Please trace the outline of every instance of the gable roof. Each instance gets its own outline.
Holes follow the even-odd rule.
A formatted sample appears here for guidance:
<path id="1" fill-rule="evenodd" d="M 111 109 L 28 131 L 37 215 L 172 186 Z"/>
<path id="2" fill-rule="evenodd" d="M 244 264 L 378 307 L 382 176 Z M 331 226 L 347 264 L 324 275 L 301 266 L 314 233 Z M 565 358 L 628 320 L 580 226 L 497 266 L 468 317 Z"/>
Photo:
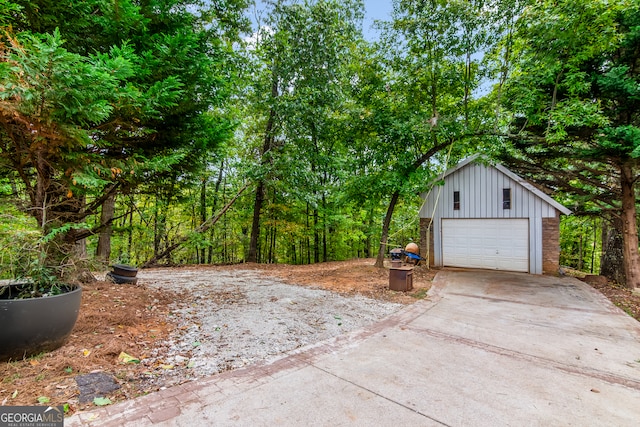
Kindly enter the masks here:
<path id="1" fill-rule="evenodd" d="M 500 164 L 491 162 L 490 160 L 480 154 L 475 154 L 461 161 L 456 165 L 446 171 L 438 180 L 443 180 L 449 175 L 465 167 L 470 164 L 475 163 L 480 158 L 485 159 L 487 163 L 504 174 L 541 199 L 565 215 L 571 215 L 572 211 L 559 203 L 529 182 Z"/>

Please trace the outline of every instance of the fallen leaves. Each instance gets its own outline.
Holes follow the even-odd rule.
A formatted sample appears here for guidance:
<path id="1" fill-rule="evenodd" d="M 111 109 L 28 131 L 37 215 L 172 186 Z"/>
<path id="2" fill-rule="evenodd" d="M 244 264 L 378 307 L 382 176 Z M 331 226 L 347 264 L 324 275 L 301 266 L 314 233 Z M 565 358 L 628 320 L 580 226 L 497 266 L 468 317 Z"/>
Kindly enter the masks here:
<path id="1" fill-rule="evenodd" d="M 591 286 L 599 291 L 615 305 L 640 322 L 640 295 L 634 294 L 632 290 L 616 284 L 609 282 L 607 283 L 590 283 Z"/>
<path id="2" fill-rule="evenodd" d="M 143 360 L 149 349 L 156 348 L 156 342 L 164 340 L 173 326 L 168 321 L 168 306 L 174 297 L 170 291 L 157 291 L 141 286 L 124 287 L 104 282 L 95 282 L 84 285 L 82 304 L 78 321 L 66 344 L 58 350 L 26 359 L 0 365 L 3 386 L 0 390 L 0 404 L 6 405 L 25 406 L 40 404 L 39 398 L 45 397 L 49 399 L 48 406 L 67 406 L 73 412 L 86 406 L 79 403 L 79 392 L 75 379 L 78 375 L 99 371 L 108 372 L 123 380 L 122 389 L 108 395 L 112 401 L 127 399 L 151 391 L 143 371 L 150 368 L 134 363 L 133 359 Z M 134 358 L 124 362 L 117 359 L 122 351 Z M 115 300 L 121 301 L 117 309 L 112 309 Z M 85 405 L 94 406 L 91 401 Z"/>
<path id="3" fill-rule="evenodd" d="M 141 360 L 128 354 L 124 352 L 121 352 L 118 357 L 118 361 L 122 363 L 130 363 L 139 364 Z"/>
<path id="4" fill-rule="evenodd" d="M 97 406 L 104 406 L 112 404 L 112 402 L 109 398 L 105 397 L 97 397 L 93 399 L 93 404 Z"/>

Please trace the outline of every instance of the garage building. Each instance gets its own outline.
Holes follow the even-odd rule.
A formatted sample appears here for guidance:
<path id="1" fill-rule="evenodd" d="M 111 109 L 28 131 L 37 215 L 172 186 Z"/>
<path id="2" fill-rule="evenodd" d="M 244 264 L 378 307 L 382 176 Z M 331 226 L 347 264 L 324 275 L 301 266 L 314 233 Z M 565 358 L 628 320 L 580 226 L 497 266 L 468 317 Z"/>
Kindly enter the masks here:
<path id="1" fill-rule="evenodd" d="M 559 269 L 559 230 L 560 214 L 570 215 L 571 211 L 522 178 L 499 164 L 490 164 L 481 157 L 473 156 L 461 162 L 443 174 L 443 185 L 436 185 L 427 193 L 421 194 L 425 202 L 420 210 L 421 238 L 421 253 L 429 259 L 429 264 L 434 267 L 456 267 L 489 269 L 524 272 L 535 274 L 557 274 Z"/>

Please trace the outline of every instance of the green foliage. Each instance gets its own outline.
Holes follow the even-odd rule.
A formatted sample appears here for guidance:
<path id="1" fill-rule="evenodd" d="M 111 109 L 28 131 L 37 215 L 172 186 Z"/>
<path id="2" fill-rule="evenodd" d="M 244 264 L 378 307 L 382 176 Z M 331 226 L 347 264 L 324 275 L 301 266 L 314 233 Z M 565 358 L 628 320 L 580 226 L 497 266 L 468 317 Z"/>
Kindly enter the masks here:
<path id="1" fill-rule="evenodd" d="M 50 265 L 48 255 L 49 245 L 70 230 L 84 228 L 86 224 L 66 224 L 58 228 L 53 229 L 44 237 L 32 218 L 17 210 L 11 205 L 4 203 L 0 203 L 0 208 L 2 221 L 0 225 L 0 278 L 11 279 L 22 284 L 17 298 L 26 298 L 56 295 L 67 291 L 68 287 L 61 282 L 61 269 L 59 265 Z"/>
<path id="2" fill-rule="evenodd" d="M 600 270 L 600 261 L 602 253 L 602 227 L 601 220 L 595 217 L 582 217 L 571 216 L 562 218 L 560 229 L 560 244 L 561 248 L 560 257 L 560 265 L 566 266 L 593 274 L 597 274 Z"/>
<path id="3" fill-rule="evenodd" d="M 246 52 L 254 70 L 254 79 L 247 85 L 246 98 L 242 99 L 247 120 L 243 129 L 248 161 L 254 164 L 249 170 L 250 176 L 261 182 L 260 187 L 266 194 L 264 203 L 256 197 L 262 225 L 261 233 L 266 239 L 260 239 L 253 233 L 252 247 L 261 246 L 260 256 L 273 262 L 276 256 L 274 249 L 282 245 L 291 253 L 306 252 L 301 256 L 307 259 L 312 254 L 314 260 L 330 258 L 326 247 L 337 250 L 342 243 L 331 238 L 336 235 L 331 232 L 343 214 L 341 206 L 335 206 L 340 186 L 345 176 L 345 110 L 348 99 L 345 88 L 348 84 L 352 47 L 361 36 L 357 25 L 362 16 L 362 3 L 358 1 L 322 1 L 272 2 L 267 19 L 268 28 L 259 29 L 255 43 Z M 272 237 L 275 229 L 296 230 L 280 239 Z M 295 263 L 301 255 L 292 255 Z M 259 151 L 259 159 L 255 159 L 255 151 Z"/>
<path id="4" fill-rule="evenodd" d="M 577 215 L 598 215 L 621 228 L 620 233 L 624 240 L 624 271 L 631 281 L 628 286 L 637 286 L 638 250 L 635 199 L 640 138 L 640 74 L 637 67 L 639 52 L 637 48 L 640 37 L 640 6 L 635 1 L 618 0 L 612 1 L 594 1 L 582 4 L 570 1 L 546 1 L 532 2 L 521 15 L 513 43 L 515 64 L 511 77 L 505 84 L 505 107 L 511 112 L 509 143 L 504 145 L 502 157 L 512 168 L 572 201 Z M 606 260 L 620 259 L 617 254 L 602 258 Z M 606 245 L 608 251 L 617 249 Z"/>
<path id="5" fill-rule="evenodd" d="M 0 28 L 10 24 L 16 17 L 20 16 L 22 7 L 11 0 L 0 0 Z"/>
<path id="6" fill-rule="evenodd" d="M 207 233 L 193 233 L 200 223 L 217 212 L 247 179 L 263 183 L 264 197 L 260 213 L 259 260 L 298 263 L 373 255 L 380 238 L 385 209 L 395 193 L 401 197 L 389 228 L 390 244 L 400 246 L 418 238 L 417 213 L 420 193 L 449 164 L 475 151 L 500 152 L 502 130 L 513 135 L 507 149 L 516 169 L 553 189 L 558 197 L 581 213 L 597 214 L 620 206 L 616 161 L 633 161 L 639 157 L 637 47 L 640 40 L 638 7 L 629 0 L 588 3 L 522 0 L 397 2 L 380 44 L 365 43 L 360 32 L 363 8 L 361 0 L 268 1 L 265 23 L 243 44 L 238 37 L 246 26 L 246 0 L 208 2 L 177 0 L 139 2 L 95 0 L 79 2 L 0 0 L 0 26 L 4 26 L 0 64 L 0 181 L 4 200 L 15 202 L 19 210 L 0 207 L 12 228 L 0 223 L 3 265 L 11 266 L 27 243 L 48 251 L 62 251 L 55 259 L 65 265 L 75 240 L 86 238 L 89 250 L 94 250 L 103 225 L 98 215 L 108 194 L 117 194 L 111 236 L 112 260 L 139 265 L 183 236 L 191 236 L 168 262 L 238 262 L 246 258 L 256 197 L 247 194 Z M 597 223 L 568 221 L 562 228 L 563 263 L 590 269 Z M 19 211 L 32 213 L 37 222 L 28 224 Z M 486 93 L 487 81 L 498 82 L 494 93 Z M 583 257 L 576 256 L 582 238 Z M 16 236 L 25 243 L 12 244 Z"/>
<path id="7" fill-rule="evenodd" d="M 63 41 L 57 29 L 53 34 L 38 36 L 27 34 L 21 34 L 16 38 L 10 40 L 11 46 L 10 53 L 3 58 L 6 65 L 0 75 L 4 89 L 0 94 L 0 99 L 11 105 L 2 109 L 11 109 L 16 113 L 38 120 L 42 127 L 82 126 L 91 123 L 98 123 L 107 118 L 112 109 L 104 95 L 115 90 L 115 82 L 111 77 L 106 68 L 93 66 L 85 58 L 69 52 L 62 47 Z"/>
<path id="8" fill-rule="evenodd" d="M 382 43 L 373 50 L 361 49 L 353 93 L 357 103 L 352 122 L 357 124 L 356 150 L 364 154 L 355 154 L 364 175 L 354 178 L 353 187 L 366 188 L 381 196 L 399 190 L 405 195 L 424 190 L 424 182 L 432 179 L 437 171 L 436 164 L 445 161 L 450 145 L 454 144 L 452 161 L 478 149 L 487 139 L 484 134 L 488 127 L 486 105 L 471 94 L 481 83 L 482 70 L 481 53 L 492 40 L 487 36 L 496 17 L 489 13 L 491 7 L 484 8 L 475 2 L 398 2 L 394 11 L 393 21 L 387 24 Z M 436 159 L 433 166 L 428 163 Z"/>
<path id="9" fill-rule="evenodd" d="M 231 46 L 246 23 L 241 13 L 248 3 L 244 0 L 230 0 L 214 4 L 177 0 L 145 2 L 93 0 L 68 4 L 47 0 L 17 1 L 0 3 L 6 7 L 0 16 L 0 25 L 6 25 L 0 55 L 0 157 L 2 176 L 21 181 L 21 197 L 15 201 L 28 206 L 44 235 L 57 230 L 56 235 L 43 241 L 48 253 L 56 250 L 61 253 L 54 259 L 63 260 L 71 252 L 74 242 L 92 233 L 81 228 L 87 217 L 95 214 L 111 192 L 118 188 L 128 192 L 141 188 L 150 191 L 180 178 L 189 183 L 189 173 L 198 173 L 207 163 L 207 154 L 232 137 L 234 121 L 222 108 L 229 99 L 235 78 L 236 56 Z"/>
<path id="10" fill-rule="evenodd" d="M 34 262 L 30 259 L 34 254 L 32 249 L 37 248 L 38 241 L 40 237 L 40 233 L 33 219 L 26 216 L 16 210 L 12 207 L 2 203 L 2 211 L 0 225 L 0 278 L 6 279 L 10 279 L 18 277 L 25 277 L 25 271 L 29 270 L 22 267 Z"/>
<path id="11" fill-rule="evenodd" d="M 601 210 L 619 207 L 620 193 L 615 165 L 633 161 L 640 151 L 640 117 L 637 112 L 640 105 L 640 76 L 632 64 L 637 63 L 638 22 L 640 18 L 640 8 L 629 1 L 620 0 L 615 2 L 595 1 L 584 5 L 569 1 L 555 2 L 536 2 L 528 7 L 520 19 L 520 28 L 515 44 L 517 63 L 512 77 L 507 84 L 506 105 L 513 113 L 511 147 L 511 160 L 520 165 L 519 169 L 540 182 L 574 195 L 583 209 L 588 210 L 587 204 L 595 202 Z"/>
<path id="12" fill-rule="evenodd" d="M 20 286 L 16 286 L 17 294 L 16 298 L 27 298 L 57 295 L 64 292 L 66 288 L 60 281 L 56 269 L 48 267 L 42 259 L 42 255 L 38 248 L 22 242 L 18 239 L 23 239 L 28 240 L 30 236 L 23 236 L 12 232 L 12 239 L 15 244 L 21 245 L 3 249 L 1 253 L 0 264 L 4 276 L 14 280 Z"/>

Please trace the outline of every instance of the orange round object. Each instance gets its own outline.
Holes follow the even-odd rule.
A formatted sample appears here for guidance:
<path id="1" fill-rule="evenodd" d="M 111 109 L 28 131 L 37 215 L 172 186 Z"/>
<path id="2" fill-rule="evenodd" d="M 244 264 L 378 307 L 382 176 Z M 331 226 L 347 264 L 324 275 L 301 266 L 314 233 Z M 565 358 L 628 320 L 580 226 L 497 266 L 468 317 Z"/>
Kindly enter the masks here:
<path id="1" fill-rule="evenodd" d="M 419 255 L 419 246 L 415 243 L 409 243 L 405 248 L 405 252 L 413 253 L 414 254 Z"/>

